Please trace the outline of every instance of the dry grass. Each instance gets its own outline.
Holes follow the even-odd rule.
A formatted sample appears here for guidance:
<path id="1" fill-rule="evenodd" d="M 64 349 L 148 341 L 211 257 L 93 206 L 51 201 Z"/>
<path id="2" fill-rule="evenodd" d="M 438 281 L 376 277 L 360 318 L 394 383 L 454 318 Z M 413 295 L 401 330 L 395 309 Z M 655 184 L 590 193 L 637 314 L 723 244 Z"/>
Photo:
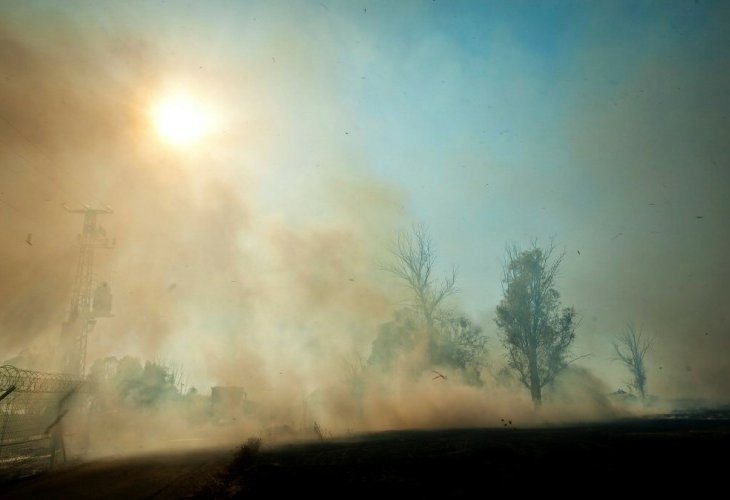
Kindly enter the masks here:
<path id="1" fill-rule="evenodd" d="M 193 498 L 200 499 L 227 499 L 234 498 L 239 495 L 242 490 L 242 481 L 244 474 L 255 466 L 257 456 L 261 446 L 261 438 L 249 438 L 246 443 L 238 447 L 231 462 L 224 472 L 213 477 L 199 490 L 193 496 Z"/>

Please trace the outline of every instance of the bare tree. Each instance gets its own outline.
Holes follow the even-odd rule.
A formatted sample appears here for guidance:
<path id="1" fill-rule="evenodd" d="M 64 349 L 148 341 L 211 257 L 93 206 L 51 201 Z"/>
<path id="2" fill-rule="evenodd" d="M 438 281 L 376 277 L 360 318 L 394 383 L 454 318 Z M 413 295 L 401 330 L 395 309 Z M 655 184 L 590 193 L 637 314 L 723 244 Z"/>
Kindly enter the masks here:
<path id="1" fill-rule="evenodd" d="M 409 232 L 402 232 L 398 234 L 392 252 L 396 262 L 386 269 L 404 281 L 412 293 L 417 310 L 422 314 L 429 334 L 433 332 L 435 315 L 438 308 L 445 298 L 456 292 L 455 284 L 456 272 L 454 268 L 448 277 L 437 283 L 432 276 L 435 254 L 429 234 L 424 225 L 414 225 Z"/>
<path id="2" fill-rule="evenodd" d="M 532 399 L 537 407 L 542 403 L 542 388 L 552 382 L 557 374 L 570 363 L 566 359 L 569 348 L 575 337 L 575 330 L 578 325 L 574 308 L 561 308 L 560 295 L 554 287 L 558 271 L 565 254 L 553 255 L 556 247 L 552 243 L 544 249 L 538 247 L 534 241 L 530 249 L 522 251 L 514 245 L 508 247 L 503 272 L 503 299 L 497 307 L 495 320 L 501 331 L 500 335 L 507 352 L 508 364 L 518 375 L 520 380 L 530 391 Z"/>
<path id="3" fill-rule="evenodd" d="M 643 332 L 637 330 L 633 325 L 629 324 L 624 332 L 617 340 L 612 343 L 618 360 L 622 362 L 628 369 L 633 379 L 629 387 L 634 390 L 644 399 L 646 395 L 646 385 L 647 379 L 644 358 L 652 343 L 652 339 L 643 338 Z"/>

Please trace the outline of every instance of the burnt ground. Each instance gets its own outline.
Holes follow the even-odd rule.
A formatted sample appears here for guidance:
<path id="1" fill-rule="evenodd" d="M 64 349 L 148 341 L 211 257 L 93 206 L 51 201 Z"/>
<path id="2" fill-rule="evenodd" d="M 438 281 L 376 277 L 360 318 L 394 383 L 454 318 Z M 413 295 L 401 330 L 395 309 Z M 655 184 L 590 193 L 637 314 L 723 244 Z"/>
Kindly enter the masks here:
<path id="1" fill-rule="evenodd" d="M 317 496 L 359 498 L 387 495 L 434 497 L 468 497 L 498 494 L 518 495 L 535 492 L 574 496 L 594 495 L 609 492 L 632 496 L 639 491 L 677 493 L 677 488 L 688 487 L 695 493 L 717 491 L 722 496 L 730 481 L 730 418 L 724 417 L 715 419 L 693 418 L 638 420 L 548 429 L 464 429 L 433 431 L 404 431 L 380 433 L 346 440 L 296 444 L 261 450 L 256 453 L 240 453 L 217 488 L 208 489 L 199 497 L 258 498 L 269 495 L 313 493 Z"/>
<path id="2" fill-rule="evenodd" d="M 499 494 L 519 495 L 536 492 L 575 497 L 615 493 L 633 497 L 638 492 L 676 494 L 691 487 L 692 497 L 713 492 L 723 497 L 730 481 L 730 414 L 690 415 L 544 429 L 467 429 L 383 432 L 350 438 L 262 446 L 257 450 L 254 442 L 234 454 L 229 450 L 213 450 L 90 462 L 60 471 L 1 485 L 0 498 L 261 498 L 293 493 L 307 496 L 347 498 L 402 495 L 427 497 L 468 497 Z"/>

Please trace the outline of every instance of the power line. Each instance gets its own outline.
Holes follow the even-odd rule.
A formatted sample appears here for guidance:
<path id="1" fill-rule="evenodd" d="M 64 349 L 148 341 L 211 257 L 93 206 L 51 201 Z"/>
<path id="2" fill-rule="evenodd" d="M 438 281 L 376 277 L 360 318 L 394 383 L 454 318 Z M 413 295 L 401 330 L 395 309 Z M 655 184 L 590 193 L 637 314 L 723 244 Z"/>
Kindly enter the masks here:
<path id="1" fill-rule="evenodd" d="M 73 195 L 69 195 L 67 189 L 59 183 L 57 179 L 34 166 L 31 159 L 27 158 L 14 147 L 3 140 L 4 149 L 18 157 L 23 163 L 14 163 L 19 166 L 23 164 L 31 169 L 36 174 L 46 178 L 50 183 L 45 183 L 54 188 L 63 197 L 63 201 L 69 200 L 82 204 L 79 198 Z M 40 227 L 47 226 L 48 222 L 43 222 L 20 208 L 3 197 L 3 193 L 0 193 L 0 203 L 10 209 L 18 217 Z M 45 159 L 50 160 L 47 154 L 37 146 L 10 121 L 4 116 L 0 114 L 0 119 L 32 148 Z M 55 236 L 50 236 L 50 239 L 55 242 L 60 242 L 62 238 Z M 19 174 L 19 170 L 12 168 Z"/>
<path id="2" fill-rule="evenodd" d="M 0 203 L 9 209 L 18 218 L 30 222 L 35 228 L 47 228 L 49 223 L 46 220 L 45 222 L 39 219 L 34 216 L 28 215 L 28 213 L 2 197 L 2 193 L 0 193 Z M 62 246 L 67 245 L 67 239 L 51 233 L 45 232 L 40 240 L 38 238 L 34 238 L 33 244 L 36 244 L 45 240 L 53 242 Z M 25 237 L 25 235 L 35 231 L 22 231 L 21 236 Z M 36 232 L 35 234 L 40 234 Z"/>
<path id="3" fill-rule="evenodd" d="M 51 164 L 55 163 L 50 157 L 35 144 L 19 129 L 9 120 L 0 113 L 0 118 L 20 137 L 32 148 L 46 160 Z M 76 196 L 67 196 L 69 194 L 56 178 L 42 171 L 30 163 L 26 164 L 36 172 L 36 173 L 45 177 L 56 187 L 61 194 L 70 199 L 68 200 L 83 204 L 82 200 Z M 11 148 L 11 152 L 12 152 L 27 162 L 31 161 L 21 154 Z M 75 182 L 74 182 L 80 188 L 82 187 Z"/>

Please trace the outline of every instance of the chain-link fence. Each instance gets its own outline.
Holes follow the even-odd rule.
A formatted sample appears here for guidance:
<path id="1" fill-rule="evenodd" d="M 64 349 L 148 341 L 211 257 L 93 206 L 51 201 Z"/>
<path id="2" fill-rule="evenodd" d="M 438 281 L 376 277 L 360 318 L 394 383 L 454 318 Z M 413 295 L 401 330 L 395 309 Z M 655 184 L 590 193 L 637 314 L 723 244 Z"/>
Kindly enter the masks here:
<path id="1" fill-rule="evenodd" d="M 67 456 L 83 452 L 85 437 L 84 418 L 87 414 L 90 384 L 82 378 L 71 375 L 24 370 L 4 364 L 0 369 L 0 475 L 16 477 L 34 473 L 53 466 L 66 460 Z"/>

